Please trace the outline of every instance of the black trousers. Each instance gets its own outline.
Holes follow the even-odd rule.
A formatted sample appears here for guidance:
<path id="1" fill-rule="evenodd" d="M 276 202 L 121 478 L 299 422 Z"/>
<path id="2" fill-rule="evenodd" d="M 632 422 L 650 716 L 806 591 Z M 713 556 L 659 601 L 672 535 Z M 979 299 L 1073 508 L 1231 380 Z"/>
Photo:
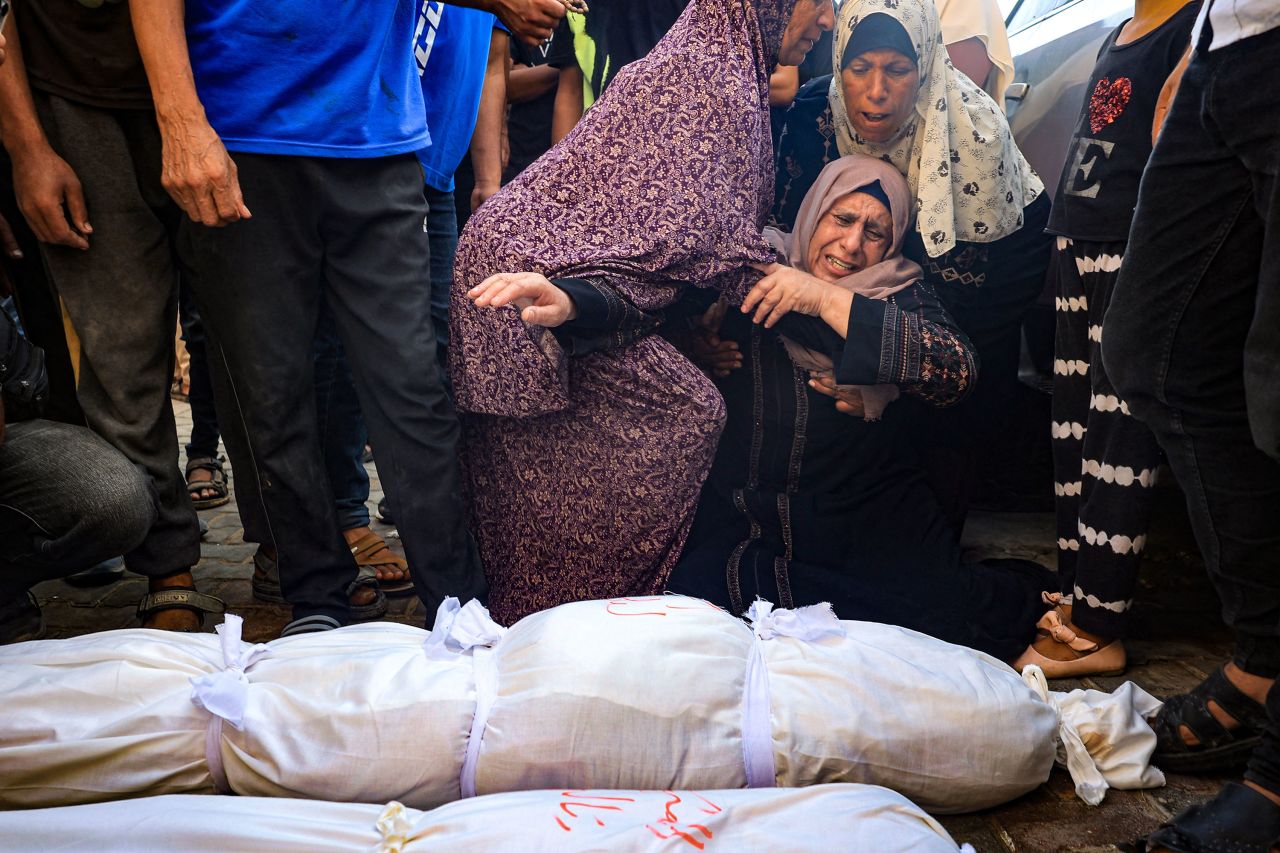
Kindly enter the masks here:
<path id="1" fill-rule="evenodd" d="M 1238 634 L 1237 664 L 1264 677 L 1280 675 L 1280 383 L 1280 196 L 1276 186 L 1280 162 L 1280 80 L 1273 71 L 1280 58 L 1280 29 L 1210 52 L 1196 51 L 1144 176 L 1127 255 L 1104 324 L 1102 355 L 1116 389 L 1136 416 L 1151 426 L 1185 492 L 1197 540 L 1223 603 L 1224 617 Z"/>
<path id="2" fill-rule="evenodd" d="M 456 455 L 459 427 L 439 371 L 429 308 L 429 246 L 424 224 L 427 211 L 420 168 L 412 154 L 366 160 L 233 154 L 251 219 L 218 229 L 187 224 L 196 270 L 195 293 L 212 342 L 211 357 L 222 359 L 228 386 L 219 395 L 219 415 L 237 424 L 223 427 L 248 538 L 275 542 L 284 594 L 293 606 L 295 618 L 322 613 L 344 621 L 348 615 L 347 588 L 356 576 L 356 566 L 340 533 L 319 443 L 313 385 L 313 344 L 322 296 L 328 303 L 350 362 L 383 482 L 429 622 L 443 596 L 483 597 L 485 583 L 464 520 Z"/>
<path id="3" fill-rule="evenodd" d="M 1236 632 L 1235 662 L 1246 671 L 1271 678 L 1280 675 L 1280 433 L 1280 75 L 1280 28 L 1207 52 L 1212 27 L 1206 26 L 1143 178 L 1127 255 L 1104 324 L 1102 355 L 1113 382 L 1136 416 L 1150 424 L 1187 496 L 1191 521 L 1208 569 L 1223 603 L 1224 617 Z M 1271 691 L 1272 729 L 1250 765 L 1249 778 L 1280 793 L 1280 712 L 1276 690 Z"/>

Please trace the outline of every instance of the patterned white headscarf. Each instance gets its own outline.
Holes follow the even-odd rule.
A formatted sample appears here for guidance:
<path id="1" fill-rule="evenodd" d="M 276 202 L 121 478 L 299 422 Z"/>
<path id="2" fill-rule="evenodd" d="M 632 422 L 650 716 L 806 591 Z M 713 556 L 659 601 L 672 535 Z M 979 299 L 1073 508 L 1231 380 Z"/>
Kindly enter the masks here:
<path id="1" fill-rule="evenodd" d="M 1044 186 L 1016 146 L 1004 114 L 981 88 L 952 66 L 943 43 L 934 0 L 844 0 L 835 29 L 832 82 L 829 96 L 840 154 L 864 153 L 890 162 L 905 175 L 915 199 L 918 229 L 929 257 L 940 257 L 961 241 L 988 243 L 1012 234 L 1023 225 L 1023 209 L 1043 192 Z M 900 23 L 916 49 L 921 83 L 913 115 L 890 142 L 874 143 L 857 137 L 849 120 L 841 83 L 841 59 L 855 27 L 867 16 L 885 13 Z"/>

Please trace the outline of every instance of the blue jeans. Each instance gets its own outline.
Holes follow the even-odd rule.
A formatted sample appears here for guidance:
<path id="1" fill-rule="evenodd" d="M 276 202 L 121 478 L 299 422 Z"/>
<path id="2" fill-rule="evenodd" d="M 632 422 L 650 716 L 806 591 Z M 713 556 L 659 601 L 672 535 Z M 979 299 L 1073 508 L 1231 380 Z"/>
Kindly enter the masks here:
<path id="1" fill-rule="evenodd" d="M 454 261 L 458 236 L 457 216 L 453 191 L 443 192 L 426 185 L 425 192 L 429 207 L 429 214 L 427 224 L 430 244 L 431 314 L 437 341 L 437 356 L 447 384 L 449 374 L 447 368 L 447 349 L 449 341 L 449 310 Z"/>
<path id="2" fill-rule="evenodd" d="M 191 439 L 186 446 L 187 459 L 216 458 L 220 435 L 204 327 L 189 284 L 185 281 L 180 283 L 179 294 L 179 314 L 183 340 L 189 355 L 189 372 L 190 380 L 189 399 L 192 421 Z"/>

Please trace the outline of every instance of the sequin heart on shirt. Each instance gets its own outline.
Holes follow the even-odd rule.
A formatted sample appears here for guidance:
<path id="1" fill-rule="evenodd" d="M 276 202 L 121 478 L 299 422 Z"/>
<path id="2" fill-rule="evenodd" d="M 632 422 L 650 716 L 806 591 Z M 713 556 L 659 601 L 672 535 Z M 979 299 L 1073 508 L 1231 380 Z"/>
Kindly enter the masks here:
<path id="1" fill-rule="evenodd" d="M 1132 81 L 1126 77 L 1119 77 L 1114 82 L 1104 76 L 1096 84 L 1090 100 L 1090 127 L 1092 132 L 1096 134 L 1108 125 L 1114 122 L 1123 112 L 1132 94 Z"/>

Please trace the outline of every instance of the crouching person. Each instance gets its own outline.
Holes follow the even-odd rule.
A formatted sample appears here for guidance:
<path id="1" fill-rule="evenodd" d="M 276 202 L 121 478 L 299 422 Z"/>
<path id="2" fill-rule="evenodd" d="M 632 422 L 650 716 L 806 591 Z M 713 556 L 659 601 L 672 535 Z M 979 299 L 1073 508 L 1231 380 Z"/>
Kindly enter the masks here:
<path id="1" fill-rule="evenodd" d="M 48 390 L 43 352 L 20 336 L 10 317 L 0 311 L 0 618 L 0 644 L 37 639 L 45 633 L 42 614 L 30 587 L 45 580 L 64 577 L 113 556 L 129 552 L 142 541 L 156 519 L 156 497 L 146 477 L 118 451 L 87 429 L 37 418 Z"/>

